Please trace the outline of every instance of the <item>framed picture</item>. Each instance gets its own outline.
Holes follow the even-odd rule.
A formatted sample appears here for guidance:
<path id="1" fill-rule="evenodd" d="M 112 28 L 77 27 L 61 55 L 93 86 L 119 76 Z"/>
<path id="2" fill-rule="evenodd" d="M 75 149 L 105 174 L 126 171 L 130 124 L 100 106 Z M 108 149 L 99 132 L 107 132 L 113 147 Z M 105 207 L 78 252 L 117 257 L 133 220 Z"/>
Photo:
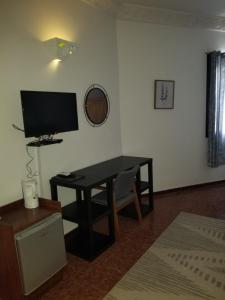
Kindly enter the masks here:
<path id="1" fill-rule="evenodd" d="M 155 80 L 155 87 L 154 104 L 154 108 L 157 109 L 173 109 L 174 107 L 174 93 L 175 81 L 171 80 Z"/>

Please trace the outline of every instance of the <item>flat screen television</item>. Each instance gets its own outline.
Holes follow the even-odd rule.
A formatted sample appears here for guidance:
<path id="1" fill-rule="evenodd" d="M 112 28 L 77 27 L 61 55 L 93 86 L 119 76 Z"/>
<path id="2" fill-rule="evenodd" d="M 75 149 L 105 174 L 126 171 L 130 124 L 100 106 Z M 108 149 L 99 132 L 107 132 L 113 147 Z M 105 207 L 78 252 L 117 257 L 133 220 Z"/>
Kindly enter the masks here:
<path id="1" fill-rule="evenodd" d="M 55 92 L 35 91 L 31 91 L 21 90 L 21 99 L 24 128 L 25 137 L 39 137 L 43 135 L 50 135 L 63 132 L 73 131 L 79 129 L 78 124 L 77 108 L 76 97 L 76 93 Z"/>

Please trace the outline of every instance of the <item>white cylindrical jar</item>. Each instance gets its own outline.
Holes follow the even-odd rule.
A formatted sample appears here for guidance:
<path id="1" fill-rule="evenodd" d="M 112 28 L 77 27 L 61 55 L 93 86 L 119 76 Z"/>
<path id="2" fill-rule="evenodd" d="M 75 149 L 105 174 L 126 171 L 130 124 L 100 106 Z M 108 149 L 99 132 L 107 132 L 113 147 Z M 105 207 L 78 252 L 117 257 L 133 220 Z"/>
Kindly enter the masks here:
<path id="1" fill-rule="evenodd" d="M 25 208 L 31 209 L 36 208 L 39 206 L 38 196 L 37 189 L 37 183 L 35 179 L 32 179 L 28 180 L 23 180 L 22 183 L 22 188 L 24 200 L 24 204 Z"/>

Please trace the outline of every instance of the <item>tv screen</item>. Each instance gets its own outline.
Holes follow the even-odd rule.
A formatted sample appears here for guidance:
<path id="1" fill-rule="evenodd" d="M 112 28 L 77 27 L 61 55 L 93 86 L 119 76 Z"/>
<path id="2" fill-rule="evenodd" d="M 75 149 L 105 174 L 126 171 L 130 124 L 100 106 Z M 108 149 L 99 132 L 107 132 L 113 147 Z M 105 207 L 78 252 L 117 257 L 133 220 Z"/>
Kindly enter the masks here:
<path id="1" fill-rule="evenodd" d="M 43 135 L 48 135 L 76 130 L 78 130 L 78 122 L 77 111 L 76 94 L 74 93 L 55 92 L 33 91 L 29 91 L 21 90 L 21 98 L 23 118 L 24 126 L 25 137 L 39 137 Z"/>

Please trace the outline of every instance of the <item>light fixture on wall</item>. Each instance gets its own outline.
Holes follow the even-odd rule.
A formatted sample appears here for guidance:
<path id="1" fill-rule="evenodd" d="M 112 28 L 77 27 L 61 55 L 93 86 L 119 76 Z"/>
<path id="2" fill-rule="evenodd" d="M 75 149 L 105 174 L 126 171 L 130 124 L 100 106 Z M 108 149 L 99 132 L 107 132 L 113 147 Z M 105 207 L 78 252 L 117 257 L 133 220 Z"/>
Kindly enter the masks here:
<path id="1" fill-rule="evenodd" d="M 62 39 L 56 37 L 43 42 L 45 43 L 45 44 L 52 52 L 53 59 L 59 61 L 63 61 L 74 53 L 76 49 L 76 44 L 73 42 Z"/>

